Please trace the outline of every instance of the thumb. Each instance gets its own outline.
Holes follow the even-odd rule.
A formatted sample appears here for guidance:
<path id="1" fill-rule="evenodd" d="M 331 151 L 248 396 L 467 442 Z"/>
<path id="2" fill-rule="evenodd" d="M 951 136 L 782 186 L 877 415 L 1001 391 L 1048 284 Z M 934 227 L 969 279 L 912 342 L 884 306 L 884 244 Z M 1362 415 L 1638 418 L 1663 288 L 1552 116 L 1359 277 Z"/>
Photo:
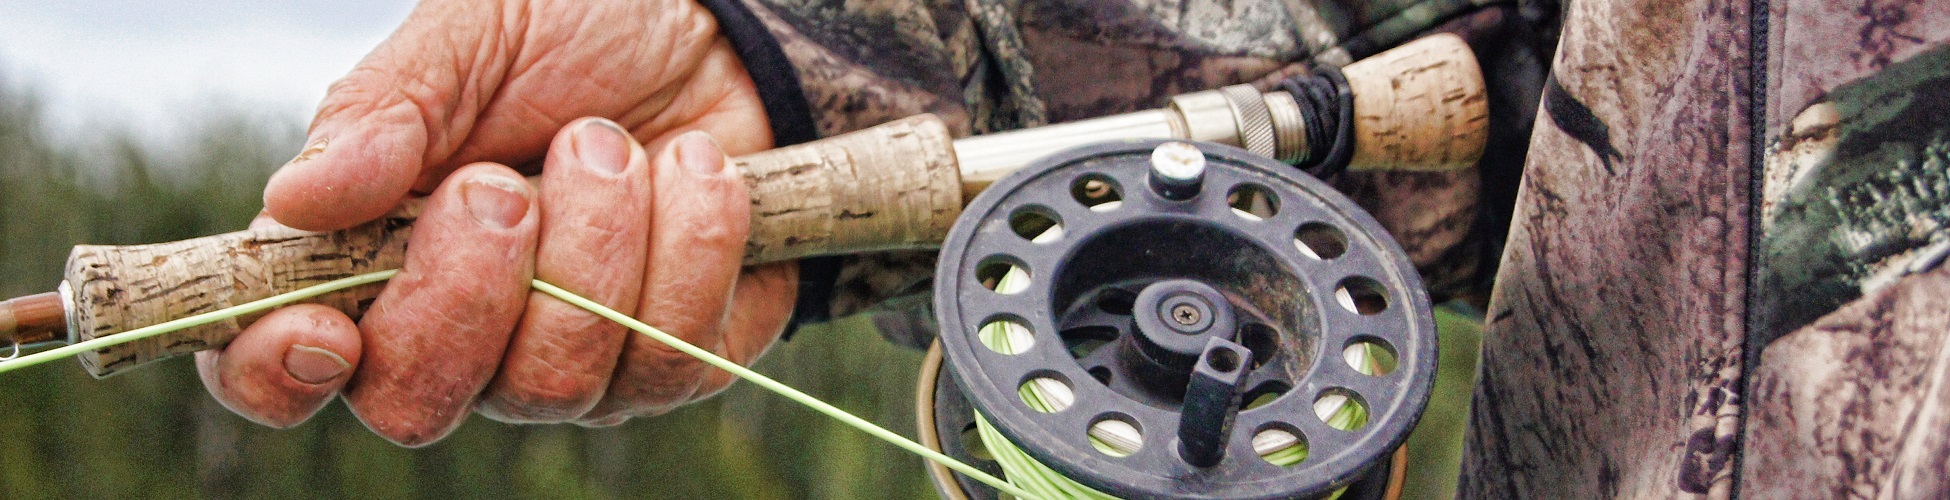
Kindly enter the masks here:
<path id="1" fill-rule="evenodd" d="M 263 193 L 266 212 L 280 223 L 299 229 L 319 231 L 341 229 L 375 219 L 393 209 L 407 196 L 417 180 L 427 176 L 450 156 L 479 110 L 462 106 L 473 96 L 492 95 L 492 90 L 470 84 L 476 53 L 482 52 L 483 37 L 460 36 L 459 31 L 479 31 L 482 25 L 445 6 L 454 2 L 423 2 L 402 26 L 343 78 L 332 85 L 310 127 L 305 149 L 273 175 Z"/>

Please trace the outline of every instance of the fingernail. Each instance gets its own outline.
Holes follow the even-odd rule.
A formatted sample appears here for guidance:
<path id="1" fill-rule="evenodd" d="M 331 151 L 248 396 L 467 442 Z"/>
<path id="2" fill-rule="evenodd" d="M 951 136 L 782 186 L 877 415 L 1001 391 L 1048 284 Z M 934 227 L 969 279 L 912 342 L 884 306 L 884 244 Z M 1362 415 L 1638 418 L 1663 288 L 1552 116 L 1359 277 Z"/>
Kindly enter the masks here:
<path id="1" fill-rule="evenodd" d="M 301 169 L 300 164 L 307 162 L 323 155 L 331 142 L 329 138 L 318 138 L 307 143 L 303 150 L 285 164 L 275 171 L 267 182 L 267 187 L 277 184 L 280 178 L 295 170 Z M 265 194 L 268 198 L 271 189 L 267 189 Z"/>
<path id="2" fill-rule="evenodd" d="M 330 138 L 320 138 L 316 140 L 310 141 L 304 149 L 287 163 L 287 165 L 301 163 L 321 156 L 326 150 L 330 143 Z"/>
<path id="3" fill-rule="evenodd" d="M 521 222 L 529 208 L 528 187 L 525 183 L 507 177 L 496 175 L 479 175 L 467 180 L 463 187 L 463 199 L 470 213 L 480 222 L 491 227 L 506 229 L 513 227 Z"/>
<path id="4" fill-rule="evenodd" d="M 345 359 L 329 350 L 303 345 L 294 344 L 288 350 L 284 360 L 285 367 L 289 375 L 300 381 L 311 384 L 320 384 L 328 382 L 338 377 L 352 367 Z"/>
<path id="5" fill-rule="evenodd" d="M 676 139 L 676 155 L 678 163 L 694 173 L 705 175 L 713 175 L 723 170 L 724 154 L 718 144 L 706 133 L 699 131 L 684 133 Z"/>
<path id="6" fill-rule="evenodd" d="M 619 174 L 627 168 L 631 151 L 627 132 L 615 123 L 605 119 L 585 120 L 573 133 L 576 156 L 587 166 L 597 171 L 609 174 Z"/>

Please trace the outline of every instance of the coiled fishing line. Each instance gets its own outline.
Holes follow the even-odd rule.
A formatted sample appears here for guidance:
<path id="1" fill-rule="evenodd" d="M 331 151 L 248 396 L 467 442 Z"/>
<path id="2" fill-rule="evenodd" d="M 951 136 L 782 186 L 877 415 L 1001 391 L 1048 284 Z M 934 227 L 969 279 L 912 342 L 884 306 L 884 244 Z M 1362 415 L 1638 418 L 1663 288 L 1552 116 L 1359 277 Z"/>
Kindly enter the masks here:
<path id="1" fill-rule="evenodd" d="M 1068 498 L 1094 500 L 1118 498 L 1072 480 L 1030 456 L 992 426 L 980 411 L 975 411 L 975 422 L 982 445 L 1004 471 L 1004 479 L 1039 498 Z M 1283 430 L 1271 429 L 1254 435 L 1252 442 L 1254 452 L 1269 463 L 1283 467 L 1298 464 L 1307 458 L 1309 450 L 1297 436 Z M 1087 434 L 1089 443 L 1102 453 L 1114 457 L 1130 456 L 1141 446 L 1142 438 L 1137 429 L 1120 420 L 1105 420 L 1089 427 Z M 1040 378 L 1019 386 L 1018 393 L 1027 407 L 1050 414 L 1068 408 L 1075 403 L 1075 393 L 1068 386 L 1050 379 Z M 1031 330 L 1015 322 L 992 322 L 978 329 L 978 340 L 1000 353 L 1024 352 L 1034 341 Z M 1315 402 L 1314 411 L 1331 427 L 1342 430 L 1358 429 L 1367 423 L 1368 413 L 1363 406 L 1349 403 L 1347 396 L 1335 394 L 1323 397 Z M 1387 371 L 1380 350 L 1362 342 L 1342 352 L 1346 361 L 1361 373 L 1371 375 Z M 997 290 L 1019 290 L 1027 284 L 1029 276 L 1018 267 L 1009 269 L 995 284 Z M 1268 393 L 1246 403 L 1243 409 L 1250 410 L 1271 403 L 1280 394 Z M 1341 488 L 1325 498 L 1331 500 L 1338 498 L 1347 488 Z M 1043 240 L 1062 229 L 1057 228 L 1036 237 Z"/>

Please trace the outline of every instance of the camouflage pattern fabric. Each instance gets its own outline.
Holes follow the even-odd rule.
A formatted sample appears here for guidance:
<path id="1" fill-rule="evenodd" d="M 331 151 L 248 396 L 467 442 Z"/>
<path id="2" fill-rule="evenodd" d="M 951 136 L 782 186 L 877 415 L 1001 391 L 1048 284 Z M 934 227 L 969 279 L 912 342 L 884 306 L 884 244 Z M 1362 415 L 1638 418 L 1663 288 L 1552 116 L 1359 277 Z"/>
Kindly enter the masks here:
<path id="1" fill-rule="evenodd" d="M 1950 280 L 1942 266 L 1950 204 L 1944 110 L 1950 109 L 1950 2 L 1629 0 L 1570 4 L 1533 140 L 1490 310 L 1464 461 L 1463 496 L 1475 498 L 1870 497 L 1943 497 L 1950 454 L 1950 376 L 1944 333 L 1950 332 Z"/>
<path id="2" fill-rule="evenodd" d="M 1938 266 L 1871 293 L 1772 343 L 1759 358 L 1749 383 L 1751 397 L 1741 472 L 1741 493 L 1756 498 L 1941 498 L 1950 488 L 1950 431 L 1950 335 L 1950 266 Z"/>
<path id="3" fill-rule="evenodd" d="M 1491 300 L 1463 465 L 1461 496 L 1476 498 L 1559 498 L 1650 497 L 1730 493 L 1733 446 L 1737 438 L 1749 173 L 1747 97 L 1750 65 L 1745 3 L 1704 0 L 1640 0 L 1567 3 L 1562 37 L 1537 121 L 1512 227 Z"/>
<path id="4" fill-rule="evenodd" d="M 1949 492 L 1950 450 L 1950 343 L 1950 266 L 1943 265 L 1950 248 L 1950 100 L 1950 1 L 1829 3 L 1794 0 L 1771 11 L 1769 71 L 1767 127 L 1755 324 L 1741 483 L 1742 494 L 1764 498 L 1814 497 L 1941 498 Z"/>
<path id="5" fill-rule="evenodd" d="M 1312 61 L 1338 64 L 1361 58 L 1435 28 L 1481 35 L 1502 30 L 1516 18 L 1514 2 L 1451 0 L 892 0 L 859 3 L 822 0 L 746 0 L 792 61 L 821 135 L 833 135 L 920 113 L 936 113 L 958 134 L 975 134 L 1096 117 L 1162 106 L 1173 95 L 1250 81 L 1267 89 L 1281 77 L 1306 71 Z M 1533 55 L 1511 55 L 1509 85 L 1493 85 L 1512 119 L 1502 124 L 1503 150 L 1478 170 L 1444 173 L 1347 174 L 1333 182 L 1365 206 L 1401 241 L 1436 292 L 1465 293 L 1482 289 L 1503 230 L 1503 210 L 1478 210 L 1484 177 L 1513 185 L 1521 160 L 1542 59 Z M 933 323 L 923 300 L 895 300 L 905 295 L 929 291 L 934 252 L 895 252 L 851 257 L 842 268 L 831 306 L 833 317 L 869 312 L 889 337 L 917 342 L 930 337 Z M 1493 54 L 1537 52 L 1533 45 L 1485 41 Z"/>
<path id="6" fill-rule="evenodd" d="M 1771 138 L 1767 157 L 1758 284 L 1766 293 L 1758 295 L 1761 323 L 1755 342 L 1765 343 L 1864 294 L 1889 285 L 1912 271 L 1911 264 L 1950 252 L 1950 121 L 1944 120 L 1945 103 L 1950 103 L 1950 47 L 1936 47 L 1884 68 L 1874 74 L 1828 90 L 1819 101 L 1809 104 Z"/>

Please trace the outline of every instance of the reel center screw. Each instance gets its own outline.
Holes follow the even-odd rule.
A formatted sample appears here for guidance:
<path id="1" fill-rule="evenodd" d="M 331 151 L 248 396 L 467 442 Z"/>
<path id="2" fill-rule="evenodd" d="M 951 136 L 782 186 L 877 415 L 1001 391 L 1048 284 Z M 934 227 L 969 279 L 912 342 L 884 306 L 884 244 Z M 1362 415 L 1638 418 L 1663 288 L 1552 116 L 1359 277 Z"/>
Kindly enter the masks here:
<path id="1" fill-rule="evenodd" d="M 1193 335 L 1203 333 L 1213 325 L 1213 304 L 1195 291 L 1188 292 L 1182 291 L 1168 295 L 1159 305 L 1158 310 L 1162 325 L 1178 334 Z"/>
<path id="2" fill-rule="evenodd" d="M 1179 325 L 1188 326 L 1195 324 L 1200 320 L 1202 316 L 1198 309 L 1190 305 L 1185 305 L 1181 304 L 1173 308 L 1172 314 L 1174 319 Z"/>

